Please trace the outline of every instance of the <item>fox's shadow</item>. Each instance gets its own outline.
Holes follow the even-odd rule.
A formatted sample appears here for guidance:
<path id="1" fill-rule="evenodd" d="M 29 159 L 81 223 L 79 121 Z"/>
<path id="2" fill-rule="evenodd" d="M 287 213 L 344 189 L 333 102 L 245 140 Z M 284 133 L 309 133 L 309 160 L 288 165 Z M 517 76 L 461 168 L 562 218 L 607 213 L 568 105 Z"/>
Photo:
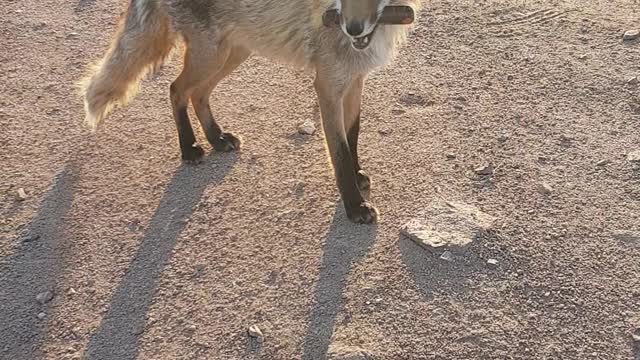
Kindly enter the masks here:
<path id="1" fill-rule="evenodd" d="M 161 273 L 169 260 L 180 234 L 207 186 L 219 184 L 238 160 L 239 154 L 214 154 L 197 166 L 184 165 L 179 168 L 167 187 L 164 195 L 146 230 L 137 252 L 134 256 L 126 274 L 112 296 L 109 309 L 98 328 L 92 336 L 86 349 L 85 359 L 133 359 L 137 357 L 139 338 L 144 331 L 146 315 L 157 288 Z"/>

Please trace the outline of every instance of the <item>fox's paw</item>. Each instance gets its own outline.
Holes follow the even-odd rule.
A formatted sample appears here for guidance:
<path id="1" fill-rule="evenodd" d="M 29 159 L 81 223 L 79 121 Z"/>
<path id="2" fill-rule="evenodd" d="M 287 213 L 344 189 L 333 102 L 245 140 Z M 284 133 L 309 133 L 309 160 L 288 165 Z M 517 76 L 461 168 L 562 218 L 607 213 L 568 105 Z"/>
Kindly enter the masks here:
<path id="1" fill-rule="evenodd" d="M 200 162 L 205 153 L 201 146 L 197 144 L 193 144 L 192 146 L 188 148 L 182 149 L 182 159 L 185 163 L 190 164 L 196 164 Z"/>
<path id="2" fill-rule="evenodd" d="M 372 205 L 368 202 L 365 201 L 358 205 L 353 207 L 346 208 L 348 218 L 354 223 L 363 224 L 372 224 L 377 222 L 379 215 L 378 210 Z"/>
<path id="3" fill-rule="evenodd" d="M 216 151 L 221 152 L 228 152 L 240 149 L 241 145 L 241 140 L 237 137 L 231 133 L 223 133 L 219 138 L 214 141 L 212 145 Z"/>

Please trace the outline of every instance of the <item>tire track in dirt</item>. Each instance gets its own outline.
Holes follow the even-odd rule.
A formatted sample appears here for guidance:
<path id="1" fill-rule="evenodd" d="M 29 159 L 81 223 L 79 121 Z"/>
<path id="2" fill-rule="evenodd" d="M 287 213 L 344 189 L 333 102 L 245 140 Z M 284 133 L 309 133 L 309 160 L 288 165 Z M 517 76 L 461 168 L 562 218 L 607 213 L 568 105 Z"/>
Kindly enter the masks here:
<path id="1" fill-rule="evenodd" d="M 487 23 L 486 25 L 490 27 L 489 32 L 499 37 L 509 37 L 522 35 L 528 31 L 533 26 L 547 24 L 557 21 L 562 21 L 563 19 L 567 19 L 567 15 L 575 11 L 573 10 L 560 11 L 552 8 L 547 8 L 523 14 L 518 12 L 506 12 L 500 16 L 500 20 Z"/>

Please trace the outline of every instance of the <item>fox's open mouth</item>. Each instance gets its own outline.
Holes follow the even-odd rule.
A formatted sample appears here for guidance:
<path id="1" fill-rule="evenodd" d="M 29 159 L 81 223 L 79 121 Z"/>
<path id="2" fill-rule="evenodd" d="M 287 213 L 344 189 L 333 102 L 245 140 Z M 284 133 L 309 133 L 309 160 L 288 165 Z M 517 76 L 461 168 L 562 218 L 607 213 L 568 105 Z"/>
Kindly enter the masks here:
<path id="1" fill-rule="evenodd" d="M 359 50 L 363 50 L 365 49 L 371 44 L 373 36 L 375 32 L 377 27 L 373 29 L 373 31 L 366 35 L 361 37 L 356 38 L 352 38 L 352 45 L 355 49 Z"/>

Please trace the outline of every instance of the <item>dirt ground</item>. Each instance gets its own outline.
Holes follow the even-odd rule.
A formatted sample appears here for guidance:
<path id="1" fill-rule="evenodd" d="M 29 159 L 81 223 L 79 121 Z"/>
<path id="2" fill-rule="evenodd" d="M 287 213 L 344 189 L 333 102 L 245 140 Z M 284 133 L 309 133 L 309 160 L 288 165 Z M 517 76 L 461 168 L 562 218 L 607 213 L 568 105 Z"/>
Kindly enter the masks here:
<path id="1" fill-rule="evenodd" d="M 640 84 L 628 80 L 640 75 L 640 40 L 622 42 L 623 31 L 640 27 L 639 1 L 427 1 L 417 29 L 394 65 L 371 75 L 365 95 L 361 157 L 374 182 L 373 199 L 383 215 L 377 227 L 349 224 L 339 201 L 320 132 L 310 138 L 297 134 L 297 124 L 319 117 L 310 75 L 257 58 L 248 61 L 214 93 L 214 109 L 224 126 L 245 138 L 242 152 L 235 154 L 210 154 L 200 166 L 182 166 L 168 98 L 168 86 L 179 70 L 177 57 L 152 79 L 143 81 L 143 90 L 128 108 L 116 111 L 99 134 L 91 135 L 84 126 L 82 108 L 73 86 L 87 64 L 103 53 L 126 1 L 2 0 L 0 10 L 0 359 L 325 359 L 327 352 L 343 359 L 640 359 L 640 344 L 632 339 L 640 323 L 640 166 L 624 157 L 640 147 Z M 400 235 L 400 227 L 439 197 L 472 204 L 498 219 L 494 230 L 479 238 L 466 253 L 448 264 Z M 488 162 L 496 168 L 492 176 L 478 176 L 473 170 Z M 265 335 L 260 342 L 246 335 L 250 325 L 257 325 Z M 36 294 L 51 290 L 54 299 L 42 306 Z M 26 201 L 14 199 L 18 187 L 26 189 Z M 484 265 L 490 257 L 500 261 L 497 270 Z M 537 190 L 543 182 L 553 187 L 550 195 Z"/>

